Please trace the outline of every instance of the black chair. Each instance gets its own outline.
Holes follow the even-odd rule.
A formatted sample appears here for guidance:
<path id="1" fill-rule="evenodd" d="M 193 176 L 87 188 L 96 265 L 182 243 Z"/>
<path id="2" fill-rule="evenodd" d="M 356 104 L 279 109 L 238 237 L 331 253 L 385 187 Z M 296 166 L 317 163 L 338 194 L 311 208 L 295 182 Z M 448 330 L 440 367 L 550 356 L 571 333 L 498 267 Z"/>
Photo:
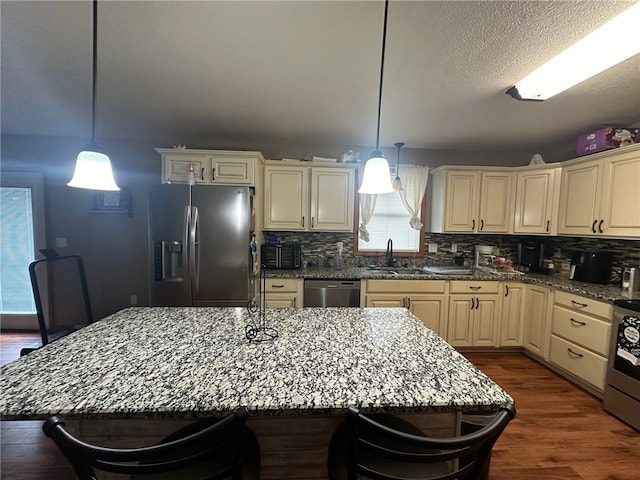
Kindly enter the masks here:
<path id="1" fill-rule="evenodd" d="M 390 415 L 364 415 L 353 407 L 348 408 L 346 420 L 340 424 L 334 433 L 330 443 L 328 461 L 329 479 L 334 480 L 368 478 L 382 480 L 447 480 L 451 479 L 478 480 L 487 477 L 491 450 L 495 442 L 511 419 L 515 416 L 515 406 L 502 407 L 486 425 L 477 427 L 476 431 L 458 437 L 444 438 L 427 437 L 419 428 L 398 417 Z"/>
<path id="2" fill-rule="evenodd" d="M 245 424 L 248 414 L 246 407 L 240 407 L 223 418 L 198 421 L 170 435 L 156 445 L 137 448 L 119 449 L 88 444 L 76 438 L 66 430 L 64 420 L 59 416 L 53 416 L 43 424 L 44 433 L 51 438 L 73 466 L 79 480 L 94 480 L 96 476 L 95 470 L 152 479 L 162 479 L 217 480 L 221 479 L 244 480 L 259 479 L 260 453 L 258 441 L 255 435 Z"/>
<path id="3" fill-rule="evenodd" d="M 25 355 L 82 327 L 92 323 L 93 317 L 89 296 L 83 261 L 79 255 L 60 256 L 50 249 L 40 251 L 47 257 L 33 262 L 29 266 L 29 271 L 41 338 L 41 342 L 22 348 L 20 354 Z"/>

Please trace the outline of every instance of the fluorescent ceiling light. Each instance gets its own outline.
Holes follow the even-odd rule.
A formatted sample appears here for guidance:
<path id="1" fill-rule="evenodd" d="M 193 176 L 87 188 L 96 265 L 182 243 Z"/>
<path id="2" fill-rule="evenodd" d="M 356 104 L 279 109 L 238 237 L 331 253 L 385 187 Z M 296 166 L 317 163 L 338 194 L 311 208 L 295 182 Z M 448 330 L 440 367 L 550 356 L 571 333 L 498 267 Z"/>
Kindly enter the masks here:
<path id="1" fill-rule="evenodd" d="M 640 53 L 640 1 L 633 6 L 587 36 L 543 65 L 505 92 L 520 100 L 545 100 L 635 55 Z"/>

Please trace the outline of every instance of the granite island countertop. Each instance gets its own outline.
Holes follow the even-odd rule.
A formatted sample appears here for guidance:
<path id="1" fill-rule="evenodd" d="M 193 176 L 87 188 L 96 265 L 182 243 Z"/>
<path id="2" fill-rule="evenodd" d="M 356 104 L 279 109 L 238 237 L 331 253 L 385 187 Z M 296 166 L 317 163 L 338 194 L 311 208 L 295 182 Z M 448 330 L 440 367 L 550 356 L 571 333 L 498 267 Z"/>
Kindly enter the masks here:
<path id="1" fill-rule="evenodd" d="M 371 269 L 363 267 L 346 268 L 339 270 L 332 268 L 313 267 L 299 270 L 265 270 L 265 276 L 269 278 L 336 279 L 355 279 L 366 280 L 370 279 L 425 280 L 467 280 L 490 281 L 518 281 L 536 284 L 584 296 L 588 298 L 605 302 L 612 302 L 617 299 L 640 299 L 640 291 L 630 292 L 621 288 L 617 285 L 607 285 L 595 284 L 570 280 L 565 275 L 555 274 L 550 275 L 531 273 L 493 273 L 488 270 L 474 269 L 470 275 L 448 275 L 424 273 L 404 273 L 392 274 L 386 269 Z M 400 271 L 405 270 L 399 267 Z"/>
<path id="2" fill-rule="evenodd" d="M 333 308 L 271 309 L 267 311 L 266 324 L 278 330 L 279 337 L 272 341 L 250 343 L 245 337 L 245 328 L 252 320 L 245 308 L 185 307 L 131 307 L 116 313 L 4 366 L 0 371 L 0 414 L 4 420 L 44 418 L 55 413 L 71 418 L 183 417 L 227 413 L 239 405 L 246 405 L 253 415 L 306 414 L 342 414 L 347 406 L 355 405 L 366 411 L 418 412 L 423 411 L 494 411 L 501 405 L 513 402 L 512 398 L 452 347 L 404 308 Z"/>

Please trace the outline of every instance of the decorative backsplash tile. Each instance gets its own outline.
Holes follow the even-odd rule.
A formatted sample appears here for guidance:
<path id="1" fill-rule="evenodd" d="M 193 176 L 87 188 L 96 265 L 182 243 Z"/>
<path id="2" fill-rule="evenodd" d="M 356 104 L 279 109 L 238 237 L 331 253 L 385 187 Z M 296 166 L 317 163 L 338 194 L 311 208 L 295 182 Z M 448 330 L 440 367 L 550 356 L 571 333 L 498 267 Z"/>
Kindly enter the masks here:
<path id="1" fill-rule="evenodd" d="M 430 243 L 437 245 L 437 253 L 427 253 L 421 258 L 394 256 L 401 265 L 429 265 L 436 264 L 449 265 L 454 263 L 454 257 L 465 253 L 473 258 L 475 245 L 491 245 L 497 247 L 501 254 L 510 257 L 515 261 L 517 256 L 517 248 L 520 241 L 526 238 L 533 238 L 545 241 L 545 251 L 549 252 L 548 258 L 553 260 L 557 271 L 560 271 L 561 265 L 570 263 L 571 253 L 578 250 L 587 251 L 607 251 L 613 253 L 612 270 L 612 282 L 617 281 L 623 267 L 640 267 L 640 240 L 626 240 L 595 237 L 539 237 L 511 235 L 475 235 L 426 233 L 424 252 Z M 303 259 L 309 266 L 332 266 L 337 253 L 336 242 L 344 242 L 343 258 L 348 266 L 365 266 L 373 263 L 384 264 L 384 254 L 377 257 L 367 256 L 353 257 L 354 234 L 346 232 L 265 232 L 265 242 L 270 235 L 288 243 L 296 242 L 301 244 Z M 452 243 L 457 245 L 457 253 L 450 252 Z"/>

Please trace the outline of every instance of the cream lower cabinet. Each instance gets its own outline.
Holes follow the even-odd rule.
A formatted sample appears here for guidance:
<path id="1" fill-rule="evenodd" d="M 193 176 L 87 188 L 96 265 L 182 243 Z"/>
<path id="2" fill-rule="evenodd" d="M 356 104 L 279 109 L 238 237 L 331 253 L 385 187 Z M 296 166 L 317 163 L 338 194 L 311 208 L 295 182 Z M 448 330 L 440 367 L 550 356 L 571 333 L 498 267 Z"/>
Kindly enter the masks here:
<path id="1" fill-rule="evenodd" d="M 303 231 L 352 231 L 355 193 L 355 171 L 353 166 L 318 167 L 286 166 L 269 164 L 265 167 L 264 229 Z"/>
<path id="2" fill-rule="evenodd" d="M 499 288 L 499 282 L 495 281 L 450 281 L 450 288 L 448 323 L 448 334 L 447 339 L 450 344 L 457 347 L 498 347 L 500 298 L 498 294 Z"/>
<path id="3" fill-rule="evenodd" d="M 302 308 L 303 304 L 303 279 L 287 279 L 267 278 L 265 281 L 265 294 L 266 308 Z"/>
<path id="4" fill-rule="evenodd" d="M 500 328 L 500 335 L 499 346 L 504 347 L 518 347 L 523 345 L 524 318 L 524 314 L 526 290 L 526 284 L 519 282 L 502 282 L 500 287 L 501 291 Z"/>
<path id="5" fill-rule="evenodd" d="M 523 343 L 526 350 L 548 361 L 549 353 L 551 314 L 551 303 L 552 291 L 548 288 L 536 285 L 528 284 L 526 290 Z"/>
<path id="6" fill-rule="evenodd" d="M 611 328 L 611 316 L 612 312 L 610 304 L 596 301 L 566 292 L 556 291 L 553 308 L 551 344 L 549 361 L 602 394 L 604 390 L 606 371 L 610 344 Z"/>
<path id="7" fill-rule="evenodd" d="M 640 146 L 633 146 L 593 155 L 588 158 L 569 161 L 562 169 L 562 194 L 560 198 L 560 207 L 558 233 L 570 235 L 603 236 L 623 236 L 640 237 L 640 162 Z"/>
<path id="8" fill-rule="evenodd" d="M 446 287 L 446 281 L 434 280 L 367 280 L 364 290 L 364 307 L 402 307 L 407 308 L 427 326 L 445 339 L 447 331 L 447 303 L 444 295 Z"/>

